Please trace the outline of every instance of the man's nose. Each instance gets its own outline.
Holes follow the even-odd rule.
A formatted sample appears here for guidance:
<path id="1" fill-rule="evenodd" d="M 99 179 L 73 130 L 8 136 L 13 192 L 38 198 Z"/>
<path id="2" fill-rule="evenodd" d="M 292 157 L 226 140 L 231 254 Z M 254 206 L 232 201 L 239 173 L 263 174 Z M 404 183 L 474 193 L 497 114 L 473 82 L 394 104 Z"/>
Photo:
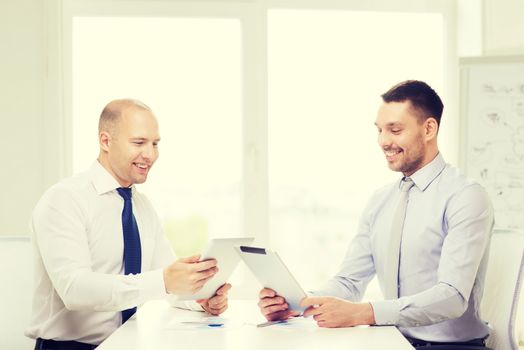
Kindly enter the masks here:
<path id="1" fill-rule="evenodd" d="M 142 157 L 146 159 L 153 159 L 155 156 L 156 150 L 154 146 L 152 145 L 148 145 L 142 149 Z"/>
<path id="2" fill-rule="evenodd" d="M 378 143 L 381 148 L 386 148 L 391 145 L 391 143 L 390 138 L 385 134 L 387 133 L 380 132 L 378 136 Z"/>

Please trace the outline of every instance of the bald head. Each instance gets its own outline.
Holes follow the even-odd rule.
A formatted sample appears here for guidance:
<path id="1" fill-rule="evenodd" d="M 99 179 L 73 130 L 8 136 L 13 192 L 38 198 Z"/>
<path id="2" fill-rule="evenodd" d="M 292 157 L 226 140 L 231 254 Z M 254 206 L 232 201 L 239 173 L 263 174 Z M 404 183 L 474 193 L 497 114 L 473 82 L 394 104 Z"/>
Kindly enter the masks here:
<path id="1" fill-rule="evenodd" d="M 134 184 L 145 182 L 149 171 L 158 157 L 158 144 L 160 140 L 158 125 L 156 118 L 149 107 L 139 101 L 130 99 L 118 99 L 110 102 L 101 113 L 99 124 L 99 142 L 100 150 L 98 161 L 119 183 L 123 187 L 128 187 Z"/>
<path id="2" fill-rule="evenodd" d="M 104 131 L 111 133 L 114 131 L 115 127 L 120 120 L 122 114 L 125 110 L 133 108 L 147 111 L 152 112 L 150 108 L 145 104 L 139 100 L 131 99 L 118 99 L 110 102 L 106 105 L 102 112 L 100 116 L 98 129 L 99 133 Z"/>

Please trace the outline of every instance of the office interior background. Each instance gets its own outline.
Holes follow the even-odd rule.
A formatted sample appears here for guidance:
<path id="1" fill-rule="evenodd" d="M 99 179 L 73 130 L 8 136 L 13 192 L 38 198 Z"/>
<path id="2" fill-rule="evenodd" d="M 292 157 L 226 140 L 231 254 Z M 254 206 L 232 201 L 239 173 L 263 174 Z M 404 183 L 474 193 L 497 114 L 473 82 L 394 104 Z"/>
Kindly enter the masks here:
<path id="1" fill-rule="evenodd" d="M 0 338 L 17 348 L 26 348 L 32 343 L 21 335 L 30 314 L 32 266 L 28 226 L 32 209 L 45 190 L 60 179 L 87 168 L 97 157 L 97 120 L 104 105 L 113 98 L 134 97 L 149 105 L 158 117 L 161 131 L 160 156 L 147 181 L 138 188 L 150 197 L 163 222 L 166 235 L 179 257 L 200 251 L 212 237 L 254 236 L 257 244 L 276 249 L 305 288 L 313 289 L 335 272 L 356 229 L 360 213 L 373 190 L 399 177 L 389 170 L 376 141 L 375 117 L 381 94 L 398 81 L 416 79 L 427 81 L 443 97 L 445 108 L 439 139 L 440 150 L 448 162 L 458 166 L 464 163 L 464 129 L 459 72 L 461 59 L 472 57 L 524 56 L 524 3 L 517 0 L 400 1 L 308 0 L 195 1 L 1 0 L 0 5 L 0 40 L 2 48 L 0 89 L 3 163 L 0 209 L 0 251 L 2 282 Z M 258 285 L 242 267 L 233 275 L 234 297 L 255 298 Z M 374 281 L 366 297 L 372 299 L 382 297 Z M 524 321 L 519 321 L 519 338 L 524 341 Z"/>

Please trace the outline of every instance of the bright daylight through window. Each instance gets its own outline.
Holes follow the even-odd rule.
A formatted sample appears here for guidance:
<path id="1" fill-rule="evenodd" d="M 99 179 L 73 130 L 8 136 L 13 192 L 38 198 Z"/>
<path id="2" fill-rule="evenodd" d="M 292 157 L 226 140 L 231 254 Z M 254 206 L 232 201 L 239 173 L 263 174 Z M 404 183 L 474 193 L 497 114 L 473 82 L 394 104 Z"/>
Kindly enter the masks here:
<path id="1" fill-rule="evenodd" d="M 241 81 L 240 22 L 235 19 L 219 19 L 75 17 L 73 27 L 73 170 L 77 172 L 87 168 L 96 157 L 98 117 L 104 105 L 112 99 L 128 97 L 140 99 L 151 107 L 159 120 L 161 137 L 159 159 L 153 168 L 146 183 L 140 187 L 152 201 L 163 222 L 166 233 L 179 257 L 199 251 L 210 237 L 241 236 L 241 108 L 242 104 Z"/>
<path id="2" fill-rule="evenodd" d="M 350 240 L 356 232 L 359 215 L 374 190 L 400 176 L 388 169 L 383 155 L 376 143 L 377 133 L 374 123 L 381 94 L 392 85 L 406 79 L 424 79 L 442 95 L 444 74 L 444 39 L 442 14 L 424 13 L 368 12 L 321 10 L 289 10 L 271 9 L 263 14 L 267 16 L 268 149 L 259 149 L 261 159 L 269 159 L 258 171 L 269 173 L 269 188 L 255 189 L 269 194 L 269 245 L 280 254 L 306 289 L 313 289 L 336 271 Z M 103 106 L 111 99 L 125 97 L 138 98 L 151 106 L 159 119 L 161 136 L 159 159 L 142 190 L 152 199 L 178 255 L 186 255 L 200 249 L 210 237 L 242 236 L 242 222 L 247 218 L 242 206 L 242 164 L 249 161 L 242 149 L 244 129 L 254 124 L 252 115 L 241 115 L 246 98 L 243 92 L 243 65 L 250 66 L 241 41 L 247 30 L 239 18 L 109 17 L 75 17 L 73 23 L 72 50 L 73 172 L 84 170 L 95 159 L 97 118 Z"/>
<path id="3" fill-rule="evenodd" d="M 395 83 L 408 79 L 417 79 L 426 81 L 442 94 L 443 84 L 443 39 L 442 16 L 435 14 L 296 10 L 271 10 L 268 15 L 269 122 L 270 237 L 270 241 L 288 263 L 300 282 L 308 289 L 313 289 L 335 273 L 350 240 L 356 233 L 359 216 L 372 192 L 400 176 L 389 170 L 383 155 L 377 144 L 377 131 L 374 125 L 376 112 L 381 101 L 380 95 Z"/>

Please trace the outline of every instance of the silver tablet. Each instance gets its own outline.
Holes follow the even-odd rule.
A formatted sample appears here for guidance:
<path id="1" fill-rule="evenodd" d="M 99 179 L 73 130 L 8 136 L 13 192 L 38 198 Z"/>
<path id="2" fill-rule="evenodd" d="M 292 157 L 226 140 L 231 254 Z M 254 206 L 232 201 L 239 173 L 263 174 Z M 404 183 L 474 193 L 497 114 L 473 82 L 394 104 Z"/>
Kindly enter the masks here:
<path id="1" fill-rule="evenodd" d="M 225 284 L 240 260 L 240 257 L 235 252 L 234 248 L 242 245 L 251 244 L 255 238 L 251 237 L 247 237 L 245 238 L 229 238 L 211 239 L 206 248 L 201 256 L 200 261 L 212 259 L 216 259 L 219 271 L 203 286 L 203 288 L 194 294 L 190 295 L 180 295 L 175 299 L 180 300 L 196 300 L 209 298 L 213 296 L 218 288 Z"/>
<path id="2" fill-rule="evenodd" d="M 279 295 L 285 298 L 290 310 L 303 312 L 305 308 L 299 306 L 300 301 L 307 296 L 299 284 L 295 279 L 276 252 L 271 251 L 267 249 L 254 247 L 240 246 L 235 249 L 263 287 L 273 289 Z"/>

